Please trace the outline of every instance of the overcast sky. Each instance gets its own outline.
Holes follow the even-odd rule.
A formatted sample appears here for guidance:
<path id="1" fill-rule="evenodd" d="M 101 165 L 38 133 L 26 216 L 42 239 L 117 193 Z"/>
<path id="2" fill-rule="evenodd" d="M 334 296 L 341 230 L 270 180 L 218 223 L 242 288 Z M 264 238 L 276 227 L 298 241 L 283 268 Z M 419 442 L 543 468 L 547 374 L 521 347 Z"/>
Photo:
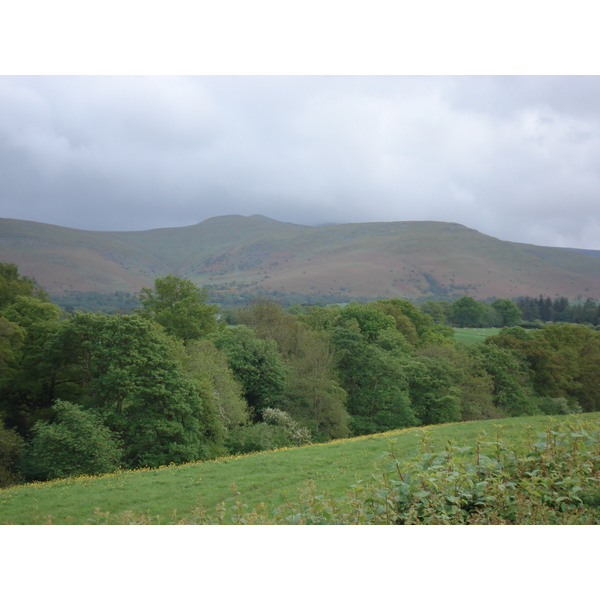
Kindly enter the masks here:
<path id="1" fill-rule="evenodd" d="M 0 77 L 0 216 L 93 230 L 132 230 L 189 225 L 218 215 L 260 214 L 279 220 L 311 225 L 373 221 L 433 220 L 457 222 L 502 239 L 544 245 L 600 249 L 600 77 L 458 76 L 278 76 L 118 77 L 8 76 Z"/>

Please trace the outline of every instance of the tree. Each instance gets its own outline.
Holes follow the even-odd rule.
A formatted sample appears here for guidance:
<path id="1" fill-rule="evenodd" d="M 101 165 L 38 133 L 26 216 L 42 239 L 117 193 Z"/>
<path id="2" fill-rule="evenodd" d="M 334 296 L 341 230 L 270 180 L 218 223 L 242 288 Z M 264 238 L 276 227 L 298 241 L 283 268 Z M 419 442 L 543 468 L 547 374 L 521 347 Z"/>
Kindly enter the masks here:
<path id="1" fill-rule="evenodd" d="M 515 303 L 507 299 L 496 299 L 491 305 L 496 312 L 498 319 L 498 325 L 501 327 L 510 327 L 518 325 L 521 321 L 521 312 Z"/>
<path id="2" fill-rule="evenodd" d="M 326 337 L 310 330 L 303 330 L 299 336 L 297 353 L 289 359 L 289 373 L 285 392 L 286 400 L 284 404 L 288 412 L 295 418 L 313 429 L 315 438 L 320 441 L 335 438 L 347 437 L 351 434 L 348 426 L 349 416 L 345 408 L 347 395 L 340 385 L 335 370 L 335 360 Z"/>
<path id="3" fill-rule="evenodd" d="M 0 420 L 0 488 L 16 484 L 19 482 L 20 478 L 18 471 L 18 463 L 25 445 L 23 439 L 13 430 L 6 429 Z"/>
<path id="4" fill-rule="evenodd" d="M 452 309 L 451 304 L 447 301 L 439 301 L 427 300 L 419 305 L 421 311 L 431 316 L 436 324 L 447 324 L 451 315 Z"/>
<path id="5" fill-rule="evenodd" d="M 404 330 L 407 318 L 413 326 L 418 338 L 420 338 L 427 331 L 433 328 L 435 324 L 432 317 L 422 311 L 407 300 L 401 299 L 388 299 L 386 300 L 378 300 L 374 305 L 378 307 L 387 315 L 391 316 L 395 319 L 397 329 L 404 334 L 411 341 L 410 336 L 406 334 Z"/>
<path id="6" fill-rule="evenodd" d="M 33 428 L 34 436 L 22 459 L 22 470 L 29 479 L 42 480 L 76 476 L 85 474 L 90 475 L 112 472 L 118 468 L 122 453 L 118 437 L 105 426 L 101 417 L 95 411 L 85 410 L 69 402 L 56 401 L 54 405 L 56 419 L 53 423 L 37 422 Z"/>
<path id="7" fill-rule="evenodd" d="M 287 358 L 296 351 L 300 322 L 292 315 L 286 314 L 280 304 L 265 297 L 257 299 L 238 311 L 238 318 L 240 323 L 252 329 L 258 338 L 275 340 L 278 350 L 283 357 Z"/>
<path id="8" fill-rule="evenodd" d="M 229 327 L 217 333 L 212 339 L 215 345 L 227 355 L 228 364 L 237 380 L 242 384 L 245 398 L 248 404 L 255 412 L 255 419 L 265 408 L 274 407 L 280 399 L 285 387 L 285 381 L 287 370 L 273 340 L 258 338 L 253 330 L 244 325 L 238 325 Z"/>
<path id="9" fill-rule="evenodd" d="M 370 342 L 375 340 L 377 336 L 382 330 L 396 327 L 396 320 L 391 316 L 386 314 L 382 308 L 374 303 L 363 305 L 356 302 L 352 302 L 339 311 L 339 316 L 337 324 L 343 327 L 356 326 L 366 341 Z"/>
<path id="10" fill-rule="evenodd" d="M 529 369 L 531 382 L 536 395 L 541 398 L 565 398 L 573 410 L 591 411 L 600 409 L 600 334 L 586 326 L 565 323 L 547 325 L 539 330 L 528 330 L 518 327 L 503 329 L 500 334 L 487 339 L 484 345 L 493 345 L 509 349 L 520 356 Z M 540 407 L 549 405 L 544 399 Z"/>
<path id="11" fill-rule="evenodd" d="M 493 386 L 494 404 L 510 416 L 532 415 L 541 413 L 536 403 L 531 381 L 531 374 L 527 367 L 523 356 L 507 348 L 501 347 L 493 343 L 486 343 L 475 346 L 472 351 L 479 357 L 484 368 L 492 377 Z"/>
<path id="12" fill-rule="evenodd" d="M 303 323 L 315 331 L 332 331 L 335 327 L 340 311 L 339 306 L 336 305 L 325 307 L 315 306 L 310 306 L 307 310 L 305 314 L 298 315 L 298 319 Z"/>
<path id="13" fill-rule="evenodd" d="M 109 428 L 121 436 L 125 447 L 124 464 L 130 468 L 144 466 L 154 467 L 166 464 L 186 462 L 213 457 L 219 448 L 221 435 L 212 410 L 210 399 L 202 396 L 206 393 L 186 376 L 176 358 L 162 327 L 137 315 L 108 315 L 87 313 L 79 314 L 62 323 L 61 327 L 46 345 L 44 367 L 53 377 L 53 395 L 98 411 Z"/>
<path id="14" fill-rule="evenodd" d="M 489 324 L 488 315 L 489 317 L 489 308 L 484 304 L 469 296 L 463 296 L 455 301 L 452 306 L 452 320 L 455 325 L 459 327 L 484 327 Z"/>
<path id="15" fill-rule="evenodd" d="M 17 427 L 21 435 L 27 436 L 35 420 L 49 412 L 54 398 L 51 393 L 51 381 L 41 365 L 45 344 L 58 328 L 62 312 L 58 306 L 33 296 L 18 296 L 0 311 L 0 354 L 4 354 L 6 368 L 1 368 L 2 359 L 0 357 L 0 408 L 4 413 L 6 422 L 11 427 Z M 2 340 L 2 331 L 6 335 L 10 334 L 9 340 Z"/>
<path id="16" fill-rule="evenodd" d="M 420 423 L 425 425 L 459 421 L 462 414 L 460 396 L 461 392 L 457 385 L 459 379 L 457 371 L 451 363 L 439 356 L 419 356 L 405 359 L 403 366 L 404 377 L 407 381 L 411 405 Z"/>
<path id="17" fill-rule="evenodd" d="M 473 347 L 455 347 L 444 344 L 440 346 L 428 346 L 418 350 L 417 358 L 422 361 L 425 357 L 429 362 L 421 363 L 421 369 L 426 368 L 427 377 L 432 377 L 431 383 L 409 382 L 412 390 L 411 401 L 416 411 L 420 410 L 416 405 L 419 401 L 431 414 L 436 413 L 436 417 L 426 416 L 428 420 L 441 418 L 443 405 L 437 402 L 446 397 L 445 403 L 460 408 L 460 417 L 453 420 L 470 421 L 503 417 L 504 413 L 494 406 L 492 377 L 484 368 L 481 358 L 477 354 L 472 352 Z M 425 401 L 414 394 L 415 389 L 420 389 L 425 393 Z M 431 391 L 435 392 L 432 397 L 435 402 L 430 410 L 431 403 L 427 400 L 427 394 Z M 442 418 L 456 417 L 457 412 L 445 413 Z M 442 371 L 437 375 L 436 370 Z M 454 398 L 451 402 L 450 397 Z"/>
<path id="18" fill-rule="evenodd" d="M 217 324 L 215 316 L 219 309 L 214 305 L 207 305 L 208 293 L 205 288 L 201 290 L 190 281 L 178 278 L 172 274 L 161 278 L 156 278 L 154 282 L 155 289 L 143 288 L 139 298 L 143 308 L 138 312 L 145 317 L 151 318 L 164 327 L 169 334 L 186 342 L 202 338 L 215 331 Z"/>
<path id="19" fill-rule="evenodd" d="M 236 379 L 227 362 L 227 355 L 216 347 L 211 341 L 206 339 L 190 343 L 185 349 L 185 355 L 182 360 L 185 372 L 194 379 L 207 382 L 218 415 L 227 431 L 247 423 L 249 419 L 249 407 L 243 396 L 243 387 Z"/>
<path id="20" fill-rule="evenodd" d="M 539 390 L 539 395 L 550 395 L 554 397 L 565 397 L 578 403 L 584 411 L 600 411 L 600 333 L 582 325 L 570 324 L 553 324 L 545 327 L 541 330 L 535 332 L 535 337 L 547 346 L 554 356 L 554 368 L 556 387 L 551 394 L 542 394 L 543 390 Z"/>
<path id="21" fill-rule="evenodd" d="M 334 370 L 334 359 L 325 334 L 314 331 L 294 316 L 285 313 L 279 304 L 262 297 L 238 312 L 240 321 L 253 329 L 259 339 L 275 341 L 286 366 L 287 376 L 280 403 L 291 416 L 310 428 L 317 439 L 322 440 L 334 437 L 346 437 L 350 432 L 347 425 L 348 415 L 344 407 L 346 395 L 337 380 Z"/>
<path id="22" fill-rule="evenodd" d="M 418 423 L 411 406 L 406 379 L 403 373 L 401 359 L 373 344 L 369 344 L 360 333 L 340 328 L 334 332 L 332 338 L 338 371 L 342 385 L 348 394 L 347 409 L 352 418 L 350 426 L 356 435 L 370 434 L 396 428 L 409 427 Z"/>
<path id="23" fill-rule="evenodd" d="M 25 337 L 23 330 L 16 324 L 10 321 L 4 317 L 0 316 L 0 380 L 12 368 L 16 367 L 17 353 L 22 345 Z"/>
<path id="24" fill-rule="evenodd" d="M 19 296 L 30 296 L 35 297 L 41 300 L 48 301 L 48 297 L 45 291 L 40 287 L 34 279 L 24 276 L 20 276 L 17 265 L 10 263 L 0 263 L 0 309 L 12 303 Z"/>

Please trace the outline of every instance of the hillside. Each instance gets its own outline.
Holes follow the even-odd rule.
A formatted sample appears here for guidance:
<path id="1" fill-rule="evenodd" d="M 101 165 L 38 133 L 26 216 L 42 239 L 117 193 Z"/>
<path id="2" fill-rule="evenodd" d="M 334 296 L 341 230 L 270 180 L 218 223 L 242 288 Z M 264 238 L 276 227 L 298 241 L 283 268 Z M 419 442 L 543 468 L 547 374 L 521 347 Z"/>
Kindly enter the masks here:
<path id="1" fill-rule="evenodd" d="M 558 295 L 573 299 L 578 296 L 600 298 L 600 257 L 595 253 L 506 242 L 455 223 L 431 222 L 401 222 L 352 224 L 312 227 L 280 222 L 258 215 L 247 217 L 232 215 L 212 218 L 192 226 L 129 232 L 107 232 L 85 231 L 26 221 L 0 219 L 0 261 L 17 263 L 20 273 L 33 277 L 52 295 L 61 295 L 73 290 L 101 292 L 123 291 L 138 292 L 142 286 L 151 286 L 155 277 L 171 273 L 223 292 L 278 293 L 367 299 L 397 297 L 413 299 L 425 297 L 456 297 L 467 293 L 477 298 Z"/>
<path id="2" fill-rule="evenodd" d="M 229 508 L 229 521 L 237 500 L 241 500 L 249 510 L 262 503 L 269 514 L 288 499 L 293 500 L 312 480 L 318 492 L 331 494 L 337 498 L 342 498 L 357 481 L 369 482 L 372 475 L 392 468 L 390 458 L 381 456 L 390 450 L 390 441 L 394 442 L 396 455 L 404 466 L 422 443 L 423 428 L 401 430 L 307 446 L 223 458 L 212 461 L 191 463 L 183 465 L 121 472 L 94 477 L 85 476 L 5 488 L 0 490 L 0 524 L 66 524 L 143 522 L 164 523 L 175 522 L 179 519 L 193 519 L 201 505 L 212 518 L 222 503 Z M 430 432 L 429 444 L 438 451 L 446 447 L 451 439 L 473 459 L 478 441 L 485 437 L 485 451 L 493 457 L 496 447 L 494 441 L 498 432 L 504 442 L 522 454 L 536 440 L 545 439 L 548 426 L 556 430 L 563 423 L 563 430 L 574 434 L 587 423 L 591 431 L 598 431 L 598 413 L 588 413 L 575 418 L 569 415 L 557 417 L 540 416 L 437 425 L 425 428 Z M 579 446 L 584 447 L 582 439 L 580 435 Z"/>

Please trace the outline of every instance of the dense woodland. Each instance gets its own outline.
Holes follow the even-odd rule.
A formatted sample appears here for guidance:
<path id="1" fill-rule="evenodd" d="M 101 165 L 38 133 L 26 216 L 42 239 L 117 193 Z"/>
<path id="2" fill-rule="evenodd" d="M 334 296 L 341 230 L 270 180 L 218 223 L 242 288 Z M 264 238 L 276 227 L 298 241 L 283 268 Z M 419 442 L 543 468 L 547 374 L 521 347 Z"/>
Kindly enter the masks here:
<path id="1" fill-rule="evenodd" d="M 479 302 L 465 295 L 454 302 L 426 301 L 418 307 L 407 300 L 394 299 L 326 306 L 292 305 L 285 310 L 275 301 L 261 297 L 238 309 L 224 311 L 208 301 L 208 291 L 173 275 L 157 278 L 152 289 L 142 289 L 138 307 L 131 315 L 62 310 L 32 279 L 19 275 L 17 266 L 0 262 L 0 485 L 76 475 L 110 472 L 120 468 L 152 467 L 372 433 L 412 426 L 523 415 L 575 413 L 600 410 L 600 333 L 592 327 L 598 324 L 598 308 L 592 300 L 574 308 L 562 300 L 550 301 L 552 312 L 548 313 L 546 298 Z M 479 344 L 468 346 L 454 342 L 452 326 L 499 326 L 503 331 Z M 551 321 L 576 319 L 582 324 Z"/>

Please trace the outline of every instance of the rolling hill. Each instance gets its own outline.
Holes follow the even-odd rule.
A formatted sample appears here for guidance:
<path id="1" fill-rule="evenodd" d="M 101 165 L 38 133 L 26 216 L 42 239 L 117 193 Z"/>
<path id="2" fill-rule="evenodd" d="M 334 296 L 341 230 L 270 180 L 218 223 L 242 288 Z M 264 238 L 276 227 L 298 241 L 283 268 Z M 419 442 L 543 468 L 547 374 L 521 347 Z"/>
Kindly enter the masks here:
<path id="1" fill-rule="evenodd" d="M 368 299 L 396 297 L 409 298 L 453 298 L 466 294 L 477 298 L 558 295 L 573 299 L 578 296 L 600 298 L 600 256 L 594 252 L 537 246 L 503 241 L 458 224 L 441 222 L 400 222 L 348 224 L 314 227 L 281 222 L 259 215 L 249 217 L 232 215 L 212 218 L 192 226 L 128 232 L 85 231 L 21 220 L 0 219 L 0 261 L 16 263 L 21 273 L 35 278 L 51 295 L 59 296 L 75 290 L 90 292 L 137 292 L 144 286 L 151 286 L 155 277 L 171 273 L 223 292 L 233 294 L 242 289 L 250 293 L 306 295 Z"/>

